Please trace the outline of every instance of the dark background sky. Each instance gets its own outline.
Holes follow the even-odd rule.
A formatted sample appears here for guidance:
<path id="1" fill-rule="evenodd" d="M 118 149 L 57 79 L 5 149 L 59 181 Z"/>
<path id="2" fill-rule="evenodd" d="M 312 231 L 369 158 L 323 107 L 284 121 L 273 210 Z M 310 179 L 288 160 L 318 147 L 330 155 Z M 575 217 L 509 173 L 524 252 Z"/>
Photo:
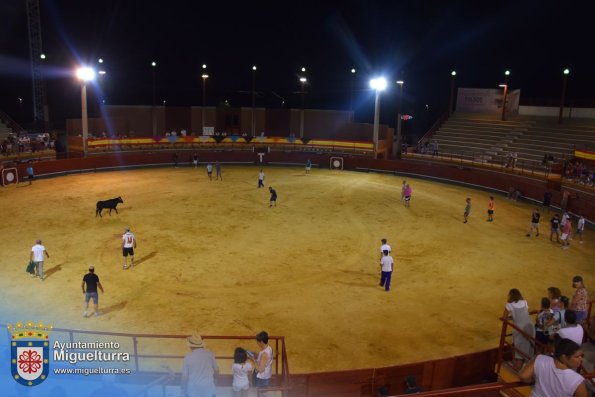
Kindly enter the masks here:
<path id="1" fill-rule="evenodd" d="M 372 122 L 374 93 L 369 89 L 369 78 L 383 74 L 391 83 L 382 100 L 382 122 L 394 125 L 398 89 L 394 80 L 403 79 L 406 111 L 429 121 L 446 109 L 450 86 L 450 71 L 456 68 L 458 86 L 495 88 L 502 82 L 504 69 L 511 70 L 510 89 L 521 88 L 521 98 L 551 98 L 555 104 L 560 95 L 562 68 L 571 68 L 568 97 L 576 101 L 594 98 L 595 78 L 593 8 L 588 2 L 526 1 L 382 1 L 378 0 L 312 1 L 162 1 L 106 0 L 100 1 L 40 0 L 43 50 L 47 54 L 48 98 L 51 120 L 62 120 L 66 117 L 80 117 L 80 91 L 77 81 L 68 74 L 80 62 L 95 64 L 98 57 L 104 58 L 107 74 L 100 83 L 103 94 L 95 94 L 110 104 L 152 104 L 152 73 L 150 61 L 157 60 L 157 101 L 167 100 L 167 105 L 198 105 L 202 104 L 201 64 L 208 64 L 207 105 L 215 105 L 227 99 L 232 106 L 250 106 L 253 63 L 258 66 L 256 88 L 259 93 L 256 106 L 280 107 L 282 102 L 275 94 L 285 99 L 285 107 L 300 107 L 299 69 L 305 65 L 308 79 L 306 107 L 350 109 L 351 67 L 358 69 L 354 84 L 356 121 Z M 2 0 L 0 4 L 0 107 L 18 119 L 32 119 L 32 96 L 25 0 Z M 22 111 L 17 101 L 23 97 Z M 430 110 L 423 114 L 426 103 Z"/>

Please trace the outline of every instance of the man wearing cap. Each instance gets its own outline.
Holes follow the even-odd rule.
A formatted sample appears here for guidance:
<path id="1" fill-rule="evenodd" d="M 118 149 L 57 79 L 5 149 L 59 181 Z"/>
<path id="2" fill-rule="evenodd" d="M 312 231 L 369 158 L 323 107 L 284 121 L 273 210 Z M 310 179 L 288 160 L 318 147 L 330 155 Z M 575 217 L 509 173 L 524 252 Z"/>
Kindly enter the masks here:
<path id="1" fill-rule="evenodd" d="M 36 277 L 39 277 L 43 282 L 44 276 L 44 253 L 49 260 L 49 255 L 45 248 L 42 244 L 42 240 L 37 240 L 35 245 L 32 247 L 30 255 L 30 261 L 33 261 L 35 264 L 35 273 Z"/>
<path id="2" fill-rule="evenodd" d="M 122 236 L 122 241 L 123 263 L 123 269 L 128 269 L 127 260 L 127 256 L 130 256 L 130 267 L 134 267 L 134 248 L 136 248 L 136 240 L 134 234 L 131 232 L 129 227 L 125 227 L 125 232 Z"/>
<path id="3" fill-rule="evenodd" d="M 104 292 L 103 288 L 99 280 L 99 278 L 94 272 L 94 266 L 90 264 L 89 268 L 89 272 L 83 278 L 82 287 L 82 291 L 85 296 L 85 300 L 83 317 L 88 317 L 88 308 L 89 300 L 93 299 L 94 307 L 94 315 L 97 316 L 100 314 L 98 308 L 98 287 L 102 293 Z"/>
<path id="4" fill-rule="evenodd" d="M 187 343 L 191 351 L 184 358 L 181 374 L 182 374 L 182 381 L 181 385 L 184 396 L 191 397 L 208 397 L 215 396 L 216 391 L 214 381 L 214 376 L 218 374 L 219 370 L 216 360 L 212 352 L 205 349 L 205 344 L 200 335 L 195 334 L 187 338 Z"/>

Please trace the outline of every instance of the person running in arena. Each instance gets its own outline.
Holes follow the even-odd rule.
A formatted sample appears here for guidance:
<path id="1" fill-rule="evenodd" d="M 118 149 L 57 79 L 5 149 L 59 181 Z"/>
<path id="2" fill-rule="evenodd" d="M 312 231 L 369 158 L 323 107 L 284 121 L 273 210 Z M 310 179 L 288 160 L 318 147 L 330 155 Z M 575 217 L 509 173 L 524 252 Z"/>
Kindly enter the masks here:
<path id="1" fill-rule="evenodd" d="M 470 213 L 471 209 L 471 198 L 467 198 L 466 201 L 466 203 L 464 211 L 464 223 L 467 223 L 468 221 L 468 217 Z"/>
<path id="2" fill-rule="evenodd" d="M 531 237 L 534 229 L 536 232 L 536 237 L 540 236 L 539 235 L 539 229 L 540 213 L 538 208 L 535 208 L 532 214 L 530 230 L 526 235 L 527 237 Z"/>
<path id="3" fill-rule="evenodd" d="M 264 182 L 265 174 L 262 168 L 261 168 L 259 173 L 258 176 L 258 188 L 264 187 Z"/>
<path id="4" fill-rule="evenodd" d="M 493 222 L 494 219 L 493 215 L 495 210 L 495 203 L 494 198 L 493 196 L 489 196 L 488 208 L 487 213 L 488 213 L 488 217 L 487 221 L 489 222 Z"/>
<path id="5" fill-rule="evenodd" d="M 134 248 L 136 248 L 136 240 L 134 234 L 131 232 L 129 227 L 125 227 L 125 232 L 122 236 L 122 245 L 123 259 L 124 257 L 123 264 L 123 269 L 128 269 L 127 258 L 130 255 L 130 267 L 134 267 Z"/>

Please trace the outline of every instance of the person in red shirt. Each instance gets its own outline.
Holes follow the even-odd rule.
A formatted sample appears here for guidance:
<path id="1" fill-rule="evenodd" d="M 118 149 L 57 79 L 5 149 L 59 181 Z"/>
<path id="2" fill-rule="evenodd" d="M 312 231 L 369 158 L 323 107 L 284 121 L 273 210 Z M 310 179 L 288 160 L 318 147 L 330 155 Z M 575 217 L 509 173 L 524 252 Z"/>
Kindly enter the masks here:
<path id="1" fill-rule="evenodd" d="M 487 214 L 488 212 L 488 217 L 487 221 L 489 222 L 493 222 L 493 216 L 495 208 L 494 196 L 489 196 L 490 199 L 488 203 L 488 209 Z"/>

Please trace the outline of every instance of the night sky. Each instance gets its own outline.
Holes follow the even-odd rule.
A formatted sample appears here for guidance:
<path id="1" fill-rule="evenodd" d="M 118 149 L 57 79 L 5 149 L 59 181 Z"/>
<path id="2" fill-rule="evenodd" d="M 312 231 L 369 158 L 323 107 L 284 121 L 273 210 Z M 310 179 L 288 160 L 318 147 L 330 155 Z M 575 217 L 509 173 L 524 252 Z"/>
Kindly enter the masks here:
<path id="1" fill-rule="evenodd" d="M 522 1 L 334 1 L 160 1 L 106 0 L 95 2 L 83 0 L 40 0 L 43 50 L 47 57 L 47 89 L 51 120 L 60 124 L 65 117 L 80 117 L 80 92 L 78 83 L 69 73 L 80 62 L 95 66 L 99 56 L 105 60 L 103 67 L 107 73 L 90 97 L 91 102 L 105 99 L 107 104 L 152 104 L 152 60 L 157 61 L 156 78 L 157 101 L 167 100 L 167 105 L 202 105 L 201 64 L 208 64 L 207 105 L 215 105 L 227 100 L 231 106 L 251 106 L 252 64 L 258 67 L 256 76 L 257 106 L 280 107 L 282 97 L 285 107 L 300 107 L 300 67 L 307 67 L 306 108 L 349 109 L 352 82 L 351 67 L 357 70 L 353 84 L 356 121 L 372 122 L 374 93 L 369 89 L 369 78 L 383 74 L 391 84 L 382 98 L 381 122 L 394 125 L 398 90 L 395 80 L 404 79 L 405 111 L 430 122 L 447 108 L 451 70 L 457 70 L 457 86 L 495 88 L 503 81 L 505 69 L 511 70 L 510 89 L 521 88 L 521 98 L 550 98 L 555 104 L 560 95 L 562 69 L 571 68 L 568 97 L 576 101 L 594 98 L 595 78 L 593 11 L 586 2 Z M 0 107 L 19 120 L 32 119 L 32 91 L 25 0 L 2 0 L 0 6 Z M 22 110 L 17 100 L 23 98 Z"/>

